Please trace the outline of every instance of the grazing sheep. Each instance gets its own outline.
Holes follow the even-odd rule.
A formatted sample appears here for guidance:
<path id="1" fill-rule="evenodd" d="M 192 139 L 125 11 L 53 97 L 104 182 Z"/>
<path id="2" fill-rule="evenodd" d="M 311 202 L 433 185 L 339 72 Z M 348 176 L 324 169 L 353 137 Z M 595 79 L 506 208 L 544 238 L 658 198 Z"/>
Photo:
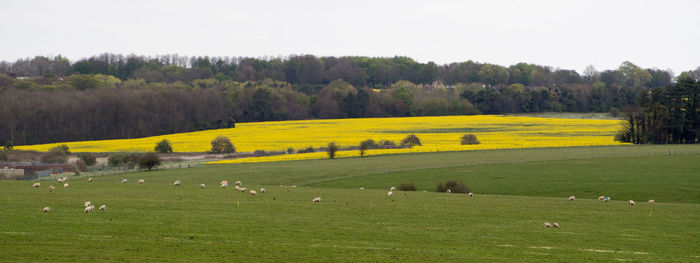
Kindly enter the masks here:
<path id="1" fill-rule="evenodd" d="M 54 190 L 56 188 L 52 185 L 50 185 L 49 188 L 50 191 Z"/>
<path id="2" fill-rule="evenodd" d="M 317 197 L 312 200 L 314 203 L 319 203 L 321 201 L 321 197 Z"/>
<path id="3" fill-rule="evenodd" d="M 451 189 L 447 189 L 446 193 L 451 193 Z"/>
<path id="4" fill-rule="evenodd" d="M 205 184 L 200 184 L 200 188 L 205 188 L 206 187 Z"/>
<path id="5" fill-rule="evenodd" d="M 250 192 L 250 195 L 255 195 L 258 193 L 254 190 L 250 190 L 249 194 Z"/>
<path id="6" fill-rule="evenodd" d="M 64 183 L 64 180 L 62 178 L 58 178 L 57 181 L 57 183 Z"/>
<path id="7" fill-rule="evenodd" d="M 32 186 L 32 187 L 39 188 L 40 187 L 40 183 L 38 181 L 36 184 L 35 182 Z"/>
<path id="8" fill-rule="evenodd" d="M 88 178 L 88 182 L 90 183 L 93 182 L 93 178 Z"/>
<path id="9" fill-rule="evenodd" d="M 554 223 L 553 224 L 553 228 L 560 228 L 559 224 L 556 222 Z"/>
<path id="10" fill-rule="evenodd" d="M 240 190 L 240 187 L 237 185 L 235 185 L 234 188 L 236 190 Z"/>
<path id="11" fill-rule="evenodd" d="M 228 183 L 223 183 L 219 186 L 222 188 L 226 188 L 228 185 Z"/>
<path id="12" fill-rule="evenodd" d="M 144 179 L 140 179 L 136 182 L 140 184 L 146 183 L 145 182 L 145 180 Z"/>
<path id="13" fill-rule="evenodd" d="M 220 182 L 221 185 L 226 184 L 227 186 L 228 182 L 229 181 L 225 180 Z"/>
<path id="14" fill-rule="evenodd" d="M 91 205 L 89 206 L 87 206 L 84 210 L 85 213 L 92 212 L 94 211 L 95 207 Z"/>
<path id="15" fill-rule="evenodd" d="M 100 206 L 99 209 L 101 211 L 106 211 L 106 207 L 107 209 L 106 204 L 105 206 L 104 204 Z"/>
<path id="16" fill-rule="evenodd" d="M 544 222 L 544 227 L 547 228 L 552 228 L 552 225 L 548 222 Z"/>
<path id="17" fill-rule="evenodd" d="M 649 200 L 648 202 L 653 204 L 654 202 L 655 204 L 655 200 Z"/>
<path id="18" fill-rule="evenodd" d="M 387 194 L 388 197 L 392 197 L 393 193 L 392 191 L 389 191 Z"/>
<path id="19" fill-rule="evenodd" d="M 127 183 L 127 179 L 123 179 L 122 178 L 121 183 Z"/>
<path id="20" fill-rule="evenodd" d="M 364 190 L 365 188 L 364 187 L 360 187 L 360 190 Z"/>
<path id="21" fill-rule="evenodd" d="M 44 213 L 50 212 L 50 207 L 44 207 L 43 210 Z"/>
<path id="22" fill-rule="evenodd" d="M 632 200 L 629 200 L 628 203 L 630 206 L 634 206 L 635 204 L 636 203 Z"/>
<path id="23" fill-rule="evenodd" d="M 395 191 L 396 189 L 396 187 L 392 186 L 390 189 L 390 191 Z"/>
<path id="24" fill-rule="evenodd" d="M 234 185 L 240 185 L 238 186 L 242 185 L 241 181 L 235 181 Z"/>
<path id="25" fill-rule="evenodd" d="M 241 192 L 244 192 L 248 189 L 246 188 L 239 188 L 240 193 Z"/>
<path id="26" fill-rule="evenodd" d="M 91 206 L 92 205 L 90 201 L 86 201 L 88 202 L 85 202 L 84 206 L 87 207 Z"/>
<path id="27" fill-rule="evenodd" d="M 473 197 L 473 193 L 471 192 L 469 192 L 468 195 L 469 197 Z"/>
<path id="28" fill-rule="evenodd" d="M 570 196 L 568 200 L 571 201 L 575 201 L 575 196 Z"/>
<path id="29" fill-rule="evenodd" d="M 63 186 L 64 188 L 68 188 L 69 186 L 68 182 L 67 184 L 66 182 Z"/>
<path id="30" fill-rule="evenodd" d="M 175 180 L 177 181 L 173 182 L 173 186 L 180 186 L 181 185 L 181 181 L 179 180 Z"/>
<path id="31" fill-rule="evenodd" d="M 260 191 L 261 193 L 265 193 L 266 191 L 266 189 L 265 188 L 261 188 Z"/>

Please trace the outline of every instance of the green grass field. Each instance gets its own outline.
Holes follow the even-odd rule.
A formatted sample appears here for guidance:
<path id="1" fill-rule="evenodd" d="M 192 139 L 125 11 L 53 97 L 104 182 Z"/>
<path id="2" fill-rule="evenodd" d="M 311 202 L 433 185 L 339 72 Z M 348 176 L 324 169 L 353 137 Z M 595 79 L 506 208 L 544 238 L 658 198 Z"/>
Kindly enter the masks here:
<path id="1" fill-rule="evenodd" d="M 188 169 L 165 170 L 98 177 L 90 184 L 84 178 L 69 180 L 70 188 L 59 187 L 50 193 L 47 185 L 58 183 L 45 181 L 40 188 L 32 188 L 29 181 L 0 181 L 0 262 L 162 262 L 202 262 L 279 261 L 314 262 L 356 261 L 527 262 L 555 261 L 560 262 L 699 262 L 700 255 L 700 145 L 559 148 L 411 154 L 342 159 L 234 165 L 211 165 Z M 430 193 L 438 182 L 448 179 L 462 180 L 477 194 L 471 199 L 462 194 Z M 266 187 L 269 192 L 255 196 L 217 187 L 220 180 L 241 180 L 250 188 Z M 398 192 L 391 198 L 387 197 L 388 186 L 414 181 L 422 192 Z M 84 201 L 108 205 L 107 212 L 82 213 Z M 546 229 L 542 225 L 544 221 L 558 222 L 562 229 Z M 606 203 L 593 199 L 599 195 L 611 195 L 614 201 Z M 310 202 L 316 195 L 324 198 L 320 204 Z M 627 206 L 626 199 L 636 199 L 637 206 Z M 578 196 L 575 202 L 566 201 L 570 193 Z M 184 183 L 179 187 L 170 186 L 177 178 Z M 51 213 L 41 213 L 43 206 L 51 206 Z M 146 184 L 135 184 L 140 177 L 146 179 Z M 200 189 L 199 183 L 206 183 L 208 188 Z M 128 178 L 128 184 L 120 183 L 121 178 Z M 655 204 L 646 203 L 648 199 L 658 200 Z M 668 149 L 673 149 L 676 154 L 669 156 Z"/>

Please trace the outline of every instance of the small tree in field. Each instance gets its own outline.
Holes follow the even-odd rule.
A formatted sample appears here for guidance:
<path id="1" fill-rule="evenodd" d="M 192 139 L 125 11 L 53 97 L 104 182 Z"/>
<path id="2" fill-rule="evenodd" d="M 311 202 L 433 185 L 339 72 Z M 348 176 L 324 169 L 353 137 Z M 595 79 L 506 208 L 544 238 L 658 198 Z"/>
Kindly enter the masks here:
<path id="1" fill-rule="evenodd" d="M 211 141 L 212 148 L 211 148 L 210 152 L 215 153 L 231 153 L 235 152 L 235 148 L 228 137 L 224 136 L 217 136 L 216 138 Z"/>
<path id="2" fill-rule="evenodd" d="M 411 134 L 404 138 L 401 143 L 402 146 L 406 146 L 411 147 L 416 146 L 420 146 L 422 145 L 420 139 L 415 135 Z"/>
<path id="3" fill-rule="evenodd" d="M 159 156 L 155 153 L 148 153 L 141 155 L 138 159 L 138 165 L 140 169 L 145 169 L 150 170 L 155 167 L 159 166 L 161 163 Z"/>
<path id="4" fill-rule="evenodd" d="M 338 146 L 333 142 L 332 142 L 328 144 L 327 151 L 328 154 L 330 159 L 333 159 L 335 156 L 338 149 Z"/>
<path id="5" fill-rule="evenodd" d="M 79 155 L 81 161 L 87 166 L 92 166 L 96 164 L 97 162 L 96 157 L 89 153 L 83 153 Z"/>
<path id="6" fill-rule="evenodd" d="M 377 145 L 374 140 L 370 139 L 363 141 L 360 144 L 360 156 L 363 157 L 366 150 L 372 148 L 377 147 Z"/>
<path id="7" fill-rule="evenodd" d="M 170 141 L 166 139 L 163 139 L 163 140 L 157 143 L 154 150 L 159 153 L 172 153 L 173 151 Z"/>
<path id="8" fill-rule="evenodd" d="M 480 144 L 480 142 L 475 135 L 471 134 L 466 134 L 461 137 L 461 144 L 464 145 L 469 145 Z"/>

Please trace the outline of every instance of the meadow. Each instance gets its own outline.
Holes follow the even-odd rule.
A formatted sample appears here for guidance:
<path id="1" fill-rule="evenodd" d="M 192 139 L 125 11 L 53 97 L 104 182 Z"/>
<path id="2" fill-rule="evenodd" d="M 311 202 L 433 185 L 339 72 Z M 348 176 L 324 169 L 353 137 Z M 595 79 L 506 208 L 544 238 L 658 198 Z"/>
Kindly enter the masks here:
<path id="1" fill-rule="evenodd" d="M 143 138 L 95 141 L 71 142 L 14 147 L 21 150 L 47 151 L 51 148 L 65 143 L 74 152 L 151 152 L 158 141 L 165 139 L 171 141 L 174 152 L 205 152 L 211 148 L 210 141 L 218 135 L 228 136 L 234 144 L 238 152 L 252 152 L 257 150 L 285 152 L 289 148 L 299 150 L 309 147 L 325 147 L 330 142 L 335 142 L 342 147 L 358 146 L 361 141 L 371 139 L 376 141 L 389 140 L 399 144 L 401 140 L 411 133 L 419 137 L 423 145 L 407 149 L 377 149 L 367 151 L 367 155 L 451 151 L 526 148 L 614 145 L 621 144 L 613 140 L 615 133 L 620 130 L 622 124 L 621 120 L 599 119 L 574 119 L 487 115 L 468 116 L 338 119 L 245 123 L 236 124 L 236 128 L 212 130 L 158 136 Z M 219 163 L 264 162 L 290 160 L 319 159 L 327 157 L 325 152 L 277 155 L 258 158 L 245 158 L 223 161 Z M 460 137 L 467 133 L 475 134 L 482 143 L 477 145 L 460 145 Z M 337 153 L 339 158 L 359 156 L 359 151 L 342 151 Z"/>
<path id="2" fill-rule="evenodd" d="M 32 188 L 28 181 L 0 181 L 0 262 L 89 262 L 100 261 L 123 262 L 231 262 L 250 261 L 273 262 L 375 262 L 379 261 L 522 262 L 558 261 L 563 262 L 697 262 L 700 258 L 700 186 L 697 173 L 700 157 L 700 145 L 644 145 L 494 150 L 387 155 L 353 158 L 225 165 L 208 165 L 185 169 L 162 170 L 97 177 L 92 184 L 82 178 L 69 181 L 70 188 L 59 187 L 50 193 L 46 186 L 55 182 L 43 181 L 41 188 Z M 446 179 L 463 180 L 476 194 L 472 199 L 463 194 L 433 193 L 435 183 Z M 218 186 L 220 180 L 240 180 L 251 189 L 267 188 L 267 193 L 254 196 Z M 414 181 L 419 189 L 415 192 L 398 191 L 392 198 L 387 197 L 388 187 L 407 181 Z M 108 204 L 107 212 L 83 213 L 83 203 L 88 200 L 97 205 Z M 561 223 L 562 229 L 548 229 L 541 226 L 544 221 Z M 612 196 L 612 202 L 597 201 L 598 194 Z M 626 198 L 637 200 L 637 206 L 627 206 Z M 182 187 L 171 186 L 173 180 L 182 180 Z M 316 196 L 324 198 L 319 204 L 310 202 Z M 48 214 L 40 211 L 45 205 L 53 209 Z M 566 200 L 571 193 L 578 197 L 574 202 Z M 647 199 L 656 199 L 656 204 L 646 203 Z M 199 183 L 205 183 L 208 187 L 200 190 Z M 146 184 L 134 183 L 144 177 Z M 119 183 L 124 177 L 129 183 Z"/>

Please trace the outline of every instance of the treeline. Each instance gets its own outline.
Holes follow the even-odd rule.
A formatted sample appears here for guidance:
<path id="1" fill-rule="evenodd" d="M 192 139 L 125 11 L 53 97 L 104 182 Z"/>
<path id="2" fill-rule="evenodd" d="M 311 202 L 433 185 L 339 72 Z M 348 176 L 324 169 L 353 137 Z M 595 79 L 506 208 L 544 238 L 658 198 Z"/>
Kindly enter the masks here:
<path id="1" fill-rule="evenodd" d="M 687 144 L 698 143 L 700 132 L 700 82 L 688 74 L 681 74 L 676 83 L 662 88 L 656 88 L 639 93 L 638 106 L 628 106 L 623 113 L 626 123 L 624 130 L 618 135 L 618 140 L 640 144 L 648 143 L 659 144 Z"/>
<path id="2" fill-rule="evenodd" d="M 674 84 L 670 72 L 653 69 L 644 69 L 625 61 L 618 69 L 597 72 L 590 66 L 582 77 L 572 70 L 553 70 L 549 67 L 521 63 L 508 67 L 469 61 L 439 66 L 433 63 L 418 63 L 409 58 L 328 57 L 300 56 L 266 59 L 236 58 L 184 57 L 175 55 L 151 57 L 104 54 L 72 63 L 61 57 L 48 58 L 44 57 L 0 63 L 0 96 L 0 140 L 12 142 L 17 145 L 65 141 L 139 137 L 207 129 L 234 127 L 236 122 L 328 118 L 383 117 L 513 113 L 555 111 L 578 112 L 616 112 L 630 105 L 638 105 L 638 93 Z M 697 77 L 700 69 L 686 74 Z"/>

